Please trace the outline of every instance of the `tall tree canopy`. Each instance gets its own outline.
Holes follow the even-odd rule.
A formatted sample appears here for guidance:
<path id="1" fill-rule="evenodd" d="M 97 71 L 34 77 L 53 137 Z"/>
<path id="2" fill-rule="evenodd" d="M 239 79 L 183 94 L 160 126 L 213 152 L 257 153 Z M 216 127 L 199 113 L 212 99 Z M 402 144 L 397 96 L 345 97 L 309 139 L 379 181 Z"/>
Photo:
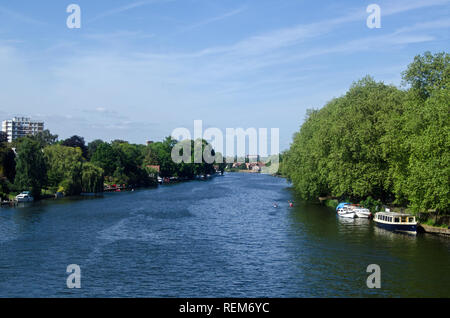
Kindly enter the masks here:
<path id="1" fill-rule="evenodd" d="M 59 145 L 53 145 L 45 148 L 44 150 L 46 161 L 48 165 L 48 185 L 53 190 L 63 192 L 68 195 L 79 194 L 82 188 L 81 181 L 81 176 L 83 161 L 82 153 L 80 148 L 76 148 Z"/>
<path id="2" fill-rule="evenodd" d="M 422 56 L 416 57 L 403 74 L 404 82 L 410 84 L 410 88 L 405 91 L 392 86 L 376 82 L 369 76 L 355 83 L 344 96 L 334 99 L 319 110 L 310 110 L 299 132 L 295 134 L 293 142 L 288 152 L 283 155 L 282 172 L 293 181 L 294 187 L 304 199 L 313 200 L 320 196 L 329 195 L 356 200 L 361 200 L 371 196 L 382 201 L 400 204 L 409 204 L 416 212 L 431 209 L 442 211 L 449 211 L 450 140 L 450 130 L 449 57 L 447 53 L 432 54 L 427 52 Z"/>
<path id="3" fill-rule="evenodd" d="M 41 189 L 46 185 L 46 180 L 47 168 L 43 152 L 38 142 L 26 136 L 20 144 L 17 150 L 15 183 L 16 187 L 20 189 L 20 191 L 31 191 L 32 195 L 37 198 L 41 195 Z"/>
<path id="4" fill-rule="evenodd" d="M 63 141 L 62 144 L 64 146 L 76 148 L 80 148 L 82 152 L 82 154 L 84 158 L 88 158 L 88 149 L 86 145 L 85 144 L 84 138 L 76 135 L 73 136 Z"/>

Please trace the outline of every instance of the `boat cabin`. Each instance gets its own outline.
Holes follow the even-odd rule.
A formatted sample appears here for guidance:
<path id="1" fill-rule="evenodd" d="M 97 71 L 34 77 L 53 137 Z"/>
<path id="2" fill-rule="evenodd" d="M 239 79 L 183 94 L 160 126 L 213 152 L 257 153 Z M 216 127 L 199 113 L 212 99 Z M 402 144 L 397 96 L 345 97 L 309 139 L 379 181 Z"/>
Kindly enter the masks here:
<path id="1" fill-rule="evenodd" d="M 397 223 L 402 224 L 400 223 L 412 224 L 416 224 L 416 217 L 408 214 L 397 213 L 391 212 L 378 212 L 380 213 L 376 213 L 375 218 L 376 221 L 381 221 L 387 223 Z"/>

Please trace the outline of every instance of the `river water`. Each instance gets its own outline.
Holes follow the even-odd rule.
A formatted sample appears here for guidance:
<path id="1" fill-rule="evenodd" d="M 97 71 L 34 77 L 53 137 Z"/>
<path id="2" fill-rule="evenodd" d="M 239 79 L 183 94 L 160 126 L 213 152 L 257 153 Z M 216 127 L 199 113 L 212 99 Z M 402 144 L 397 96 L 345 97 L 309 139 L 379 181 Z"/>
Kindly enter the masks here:
<path id="1" fill-rule="evenodd" d="M 427 235 L 410 236 L 392 233 L 376 228 L 371 221 L 360 219 L 347 221 L 336 217 L 333 209 L 318 205 L 301 203 L 292 192 L 284 179 L 258 174 L 231 173 L 208 181 L 195 181 L 132 192 L 107 194 L 99 198 L 48 200 L 14 208 L 0 209 L 0 297 L 367 297 L 450 297 L 450 238 Z M 68 289 L 66 285 L 68 264 L 78 264 L 81 269 L 81 289 Z M 381 289 L 369 289 L 366 285 L 368 264 L 379 264 L 381 271 Z M 289 208 L 287 200 L 295 200 L 295 207 Z M 279 208 L 273 208 L 273 202 L 278 202 Z"/>

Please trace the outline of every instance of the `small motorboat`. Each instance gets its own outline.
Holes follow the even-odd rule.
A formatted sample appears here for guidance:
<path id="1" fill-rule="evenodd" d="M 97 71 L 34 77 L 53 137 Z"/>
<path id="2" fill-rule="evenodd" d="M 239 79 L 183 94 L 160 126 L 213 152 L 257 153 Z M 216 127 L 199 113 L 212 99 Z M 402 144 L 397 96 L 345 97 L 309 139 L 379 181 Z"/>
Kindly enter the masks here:
<path id="1" fill-rule="evenodd" d="M 354 211 L 359 219 L 360 218 L 371 218 L 372 216 L 372 214 L 369 209 L 361 207 L 357 207 L 353 208 Z"/>
<path id="2" fill-rule="evenodd" d="M 350 203 L 344 202 L 341 203 L 340 202 L 336 208 L 336 214 L 337 212 L 338 216 L 348 218 L 355 218 L 356 216 L 355 212 L 353 210 L 350 206 Z"/>
<path id="3" fill-rule="evenodd" d="M 355 214 L 353 217 L 364 218 L 371 218 L 372 215 L 369 209 L 362 207 L 358 204 L 353 204 L 345 202 L 343 202 L 338 205 L 336 209 L 337 213 L 342 215 L 344 217 L 352 217 L 352 212 Z"/>
<path id="4" fill-rule="evenodd" d="M 344 206 L 337 209 L 337 213 L 339 217 L 350 218 L 355 218 L 357 217 L 355 212 L 351 207 L 347 206 Z"/>
<path id="5" fill-rule="evenodd" d="M 29 191 L 24 191 L 15 197 L 15 200 L 20 203 L 25 202 L 33 202 L 34 200 L 34 199 Z"/>
<path id="6" fill-rule="evenodd" d="M 390 212 L 377 212 L 374 218 L 375 224 L 379 227 L 390 231 L 399 232 L 416 235 L 417 233 L 417 224 L 415 216 L 409 214 Z"/>

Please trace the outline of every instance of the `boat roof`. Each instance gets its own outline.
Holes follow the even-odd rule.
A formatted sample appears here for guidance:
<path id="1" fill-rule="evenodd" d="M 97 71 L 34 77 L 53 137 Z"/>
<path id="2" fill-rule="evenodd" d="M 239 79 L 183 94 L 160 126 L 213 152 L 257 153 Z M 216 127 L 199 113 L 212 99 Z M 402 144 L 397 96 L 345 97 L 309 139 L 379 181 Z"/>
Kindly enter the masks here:
<path id="1" fill-rule="evenodd" d="M 345 205 L 349 205 L 351 203 L 343 202 L 341 204 L 340 202 L 336 208 L 336 210 L 337 210 L 344 207 Z"/>
<path id="2" fill-rule="evenodd" d="M 413 216 L 413 215 L 405 213 L 389 212 L 377 212 L 377 214 L 383 214 L 389 216 Z"/>

